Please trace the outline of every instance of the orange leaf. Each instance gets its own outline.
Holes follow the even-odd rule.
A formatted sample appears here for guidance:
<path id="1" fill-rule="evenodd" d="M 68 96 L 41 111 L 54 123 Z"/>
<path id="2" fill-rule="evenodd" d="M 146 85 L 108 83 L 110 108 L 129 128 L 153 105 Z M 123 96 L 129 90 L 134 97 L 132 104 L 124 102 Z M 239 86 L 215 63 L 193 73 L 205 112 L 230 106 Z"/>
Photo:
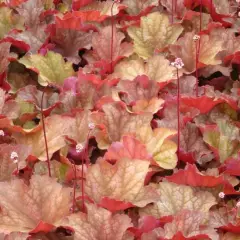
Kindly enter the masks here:
<path id="1" fill-rule="evenodd" d="M 105 197 L 130 203 L 137 206 L 142 207 L 149 203 L 154 202 L 158 199 L 158 195 L 153 186 L 144 186 L 144 180 L 147 174 L 149 166 L 149 162 L 135 159 L 133 160 L 125 158 L 121 158 L 113 165 L 106 161 L 105 160 L 99 161 L 96 164 L 89 167 L 86 177 L 86 184 L 85 188 L 86 192 L 92 199 L 98 203 L 100 203 L 104 197 Z"/>
<path id="2" fill-rule="evenodd" d="M 9 233 L 14 231 L 29 232 L 35 229 L 40 223 L 40 222 L 53 225 L 69 214 L 70 194 L 70 189 L 63 187 L 53 179 L 46 176 L 33 175 L 30 181 L 30 186 L 25 185 L 23 181 L 18 179 L 7 183 L 0 183 L 0 203 L 1 207 L 0 218 L 0 231 L 2 232 Z"/>

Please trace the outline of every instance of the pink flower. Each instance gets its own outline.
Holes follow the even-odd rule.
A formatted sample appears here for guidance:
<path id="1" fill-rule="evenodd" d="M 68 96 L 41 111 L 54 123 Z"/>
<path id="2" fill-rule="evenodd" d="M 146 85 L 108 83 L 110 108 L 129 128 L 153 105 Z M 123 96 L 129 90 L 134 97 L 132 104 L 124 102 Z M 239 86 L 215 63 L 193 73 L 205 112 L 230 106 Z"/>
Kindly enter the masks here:
<path id="1" fill-rule="evenodd" d="M 88 124 L 89 129 L 92 130 L 95 128 L 95 124 L 91 122 L 91 123 Z"/>
<path id="2" fill-rule="evenodd" d="M 10 157 L 13 161 L 15 163 L 19 162 L 18 161 L 18 156 L 17 152 L 11 152 L 11 156 Z"/>
<path id="3" fill-rule="evenodd" d="M 224 192 L 220 192 L 218 196 L 220 196 L 218 197 L 223 199 L 225 197 L 225 193 Z"/>
<path id="4" fill-rule="evenodd" d="M 78 153 L 82 152 L 82 151 L 84 148 L 84 146 L 80 143 L 76 145 L 76 152 Z"/>
<path id="5" fill-rule="evenodd" d="M 170 64 L 178 69 L 181 69 L 184 65 L 184 64 L 181 58 L 176 58 L 174 62 L 173 62 Z"/>

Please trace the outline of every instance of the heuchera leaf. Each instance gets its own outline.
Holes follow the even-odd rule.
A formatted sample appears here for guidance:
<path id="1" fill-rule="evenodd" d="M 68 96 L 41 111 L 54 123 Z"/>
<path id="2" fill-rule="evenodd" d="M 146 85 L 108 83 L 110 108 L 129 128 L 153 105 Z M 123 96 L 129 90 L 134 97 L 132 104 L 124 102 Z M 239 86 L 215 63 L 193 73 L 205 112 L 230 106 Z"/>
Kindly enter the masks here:
<path id="1" fill-rule="evenodd" d="M 133 15 L 138 15 L 142 12 L 147 8 L 154 7 L 154 6 L 158 6 L 158 0 L 127 0 L 123 0 L 122 3 L 123 5 L 127 6 L 127 8 L 126 10 L 128 14 Z"/>
<path id="2" fill-rule="evenodd" d="M 100 112 L 92 114 L 92 118 L 95 123 L 99 125 L 103 125 L 104 126 L 103 130 L 96 131 L 96 139 L 98 143 L 98 147 L 102 149 L 106 149 L 111 142 L 115 142 L 121 140 L 122 136 L 126 134 L 134 134 L 137 128 L 141 126 L 148 126 L 152 118 L 152 114 L 148 113 L 134 114 L 128 112 L 125 105 L 121 102 L 116 102 L 112 103 L 103 105 L 103 109 L 104 113 Z"/>
<path id="3" fill-rule="evenodd" d="M 10 56 L 9 51 L 10 53 L 10 48 L 11 44 L 7 42 L 2 42 L 4 43 L 0 43 L 0 74 L 2 74 L 7 68 L 9 63 L 8 58 Z"/>
<path id="4" fill-rule="evenodd" d="M 123 142 L 116 142 L 112 143 L 108 150 L 104 156 L 105 159 L 114 160 L 118 160 L 122 158 L 135 159 L 146 160 L 151 158 L 151 155 L 147 152 L 146 147 L 146 146 L 136 139 L 131 136 L 123 136 L 122 141 Z"/>
<path id="5" fill-rule="evenodd" d="M 159 83 L 161 83 L 169 81 L 175 78 L 176 78 L 176 71 L 174 67 L 170 65 L 170 62 L 163 56 L 159 55 L 155 55 L 155 56 L 149 58 L 146 64 L 145 65 L 143 59 L 127 60 L 123 61 L 116 65 L 114 72 L 112 76 L 117 77 L 123 80 L 133 80 L 137 77 L 141 75 L 146 75 L 151 80 L 153 80 Z"/>
<path id="6" fill-rule="evenodd" d="M 236 233 L 240 234 L 240 227 L 238 219 L 237 210 L 238 209 L 230 209 L 230 208 L 226 206 L 215 210 L 210 211 L 209 226 L 216 228 L 220 228 Z"/>
<path id="7" fill-rule="evenodd" d="M 136 206 L 143 207 L 149 203 L 157 201 L 158 197 L 159 197 L 154 187 L 150 185 L 148 186 L 144 186 L 144 179 L 148 171 L 149 163 L 148 161 L 139 160 L 135 159 L 121 158 L 113 165 L 106 161 L 105 160 L 97 162 L 96 164 L 90 167 L 87 172 L 86 179 L 86 184 L 85 188 L 86 192 L 92 199 L 98 203 L 105 197 L 131 203 Z"/>
<path id="8" fill-rule="evenodd" d="M 203 138 L 204 141 L 212 147 L 216 155 L 216 158 L 220 160 L 221 164 L 222 163 L 227 159 L 230 157 L 236 158 L 237 157 L 240 150 L 239 137 L 239 129 L 228 121 L 224 120 L 219 120 L 217 123 L 218 126 L 218 130 L 211 130 L 211 129 L 204 131 Z"/>
<path id="9" fill-rule="evenodd" d="M 88 135 L 90 137 L 88 125 L 90 121 L 90 112 L 86 110 L 81 112 L 76 112 L 74 115 L 74 122 L 72 122 L 68 129 L 68 137 L 75 141 L 76 143 L 80 143 L 84 145 L 86 140 L 87 140 Z"/>
<path id="10" fill-rule="evenodd" d="M 98 11 L 100 12 L 100 15 L 114 16 L 118 14 L 121 9 L 125 9 L 126 7 L 118 2 L 115 2 L 113 5 L 113 2 L 109 0 L 102 2 L 97 1 L 93 1 L 93 2 L 89 4 L 84 7 L 81 8 L 81 11 L 85 12 Z"/>
<path id="11" fill-rule="evenodd" d="M 235 234 L 230 232 L 228 232 L 224 234 L 225 235 L 220 238 L 222 240 L 239 240 L 240 238 L 239 234 Z"/>
<path id="12" fill-rule="evenodd" d="M 75 75 L 72 66 L 73 65 L 69 62 L 65 63 L 63 58 L 60 54 L 49 51 L 45 54 L 47 55 L 43 56 L 39 54 L 35 54 L 30 56 L 23 57 L 18 61 L 23 64 L 28 68 L 32 68 L 30 69 L 34 70 L 39 73 L 39 77 L 38 79 L 39 83 L 43 86 L 47 86 L 49 84 L 62 85 L 65 78 Z"/>
<path id="13" fill-rule="evenodd" d="M 42 96 L 43 92 L 38 90 L 35 86 L 31 85 L 29 85 L 25 87 L 20 89 L 17 94 L 17 100 L 27 102 L 32 103 L 36 106 L 38 110 L 41 110 L 41 104 Z M 44 95 L 42 106 L 43 110 L 49 110 L 54 108 L 58 103 L 59 105 L 59 97 L 57 93 L 51 93 L 45 92 Z"/>
<path id="14" fill-rule="evenodd" d="M 177 57 L 179 57 L 183 60 L 184 64 L 184 68 L 185 72 L 190 73 L 194 72 L 196 69 L 196 44 L 197 44 L 193 39 L 193 38 L 195 34 L 194 32 L 189 32 L 184 35 L 184 37 L 180 38 L 175 45 L 171 46 L 170 49 L 171 53 Z M 204 34 L 200 36 L 200 44 L 199 59 L 198 57 L 199 64 L 198 68 L 201 67 L 200 62 L 201 64 L 210 65 L 217 65 L 221 63 L 221 61 L 217 56 L 217 55 L 220 51 L 224 50 L 223 45 L 223 39 L 220 37 L 210 33 L 210 35 L 208 35 Z"/>
<path id="15" fill-rule="evenodd" d="M 148 112 L 153 113 L 153 114 L 157 112 L 161 109 L 164 102 L 164 100 L 163 99 L 159 99 L 156 97 L 149 100 L 145 99 L 137 100 L 133 106 L 132 108 L 133 112 Z"/>
<path id="16" fill-rule="evenodd" d="M 89 62 L 87 63 L 91 63 L 95 61 L 104 60 L 108 62 L 112 62 L 116 60 L 117 60 L 118 57 L 126 56 L 130 56 L 132 53 L 132 46 L 131 44 L 126 42 L 122 43 L 121 43 L 125 36 L 122 32 L 118 31 L 115 25 L 114 25 L 113 30 L 112 32 L 112 28 L 110 25 L 100 29 L 99 33 L 93 33 L 92 38 L 92 44 L 93 50 L 92 54 L 90 53 L 84 54 L 84 58 Z"/>
<path id="17" fill-rule="evenodd" d="M 144 59 L 149 58 L 153 53 L 155 49 L 160 50 L 166 47 L 170 44 L 174 44 L 181 33 L 183 29 L 180 25 L 171 25 L 167 15 L 158 12 L 154 12 L 147 15 L 148 16 L 141 17 L 141 22 L 140 27 L 128 27 L 128 33 L 134 41 L 134 50 L 138 55 Z"/>
<path id="18" fill-rule="evenodd" d="M 48 38 L 49 34 L 47 33 L 46 32 L 46 25 L 40 25 L 35 28 L 31 29 L 31 28 L 27 30 L 20 33 L 13 33 L 9 34 L 9 37 L 16 41 L 18 41 L 21 46 L 22 49 L 27 51 L 28 52 L 27 55 L 30 54 L 37 54 L 40 49 L 44 44 Z"/>
<path id="19" fill-rule="evenodd" d="M 224 183 L 224 179 L 223 176 L 218 176 L 218 177 L 202 174 L 204 173 L 199 172 L 195 165 L 193 165 L 187 164 L 187 165 L 184 170 L 180 170 L 172 175 L 166 177 L 167 180 L 174 183 L 179 184 L 187 185 L 195 187 L 213 187 Z"/>
<path id="20" fill-rule="evenodd" d="M 206 225 L 204 227 L 202 224 L 204 217 L 200 212 L 196 211 L 183 210 L 178 214 L 174 217 L 173 221 L 164 225 L 164 229 L 158 229 L 157 233 L 158 237 L 162 237 L 161 239 L 167 240 L 178 239 L 206 239 L 210 236 L 210 239 L 218 239 L 218 236 L 215 229 L 211 228 Z"/>
<path id="21" fill-rule="evenodd" d="M 141 215 L 150 215 L 159 218 L 165 216 L 174 215 L 182 211 L 183 209 L 193 211 L 198 211 L 204 214 L 205 221 L 208 217 L 209 210 L 212 206 L 216 204 L 216 200 L 214 196 L 210 192 L 204 191 L 197 191 L 193 188 L 189 186 L 182 185 L 178 185 L 174 183 L 166 182 L 162 182 L 158 184 L 158 189 L 160 196 L 157 202 L 152 205 L 149 205 L 142 209 L 141 210 Z"/>
<path id="22" fill-rule="evenodd" d="M 191 123 L 188 122 L 182 130 L 181 132 L 180 145 L 180 149 L 182 157 L 183 158 L 187 161 L 191 161 L 196 162 L 196 160 L 199 164 L 203 164 L 212 160 L 213 159 L 213 155 L 211 151 L 204 142 L 200 133 L 200 131 L 195 124 Z"/>
<path id="23" fill-rule="evenodd" d="M 178 159 L 176 153 L 177 149 L 177 145 L 173 141 L 169 140 L 169 137 L 173 136 L 177 133 L 175 132 L 177 131 L 165 128 L 156 128 L 153 130 L 149 127 L 141 127 L 141 128 L 137 130 L 137 137 L 141 142 L 145 143 L 148 153 L 152 155 L 154 161 L 161 167 L 165 169 L 172 169 L 176 167 Z"/>
<path id="24" fill-rule="evenodd" d="M 26 240 L 29 236 L 29 234 L 25 233 L 13 232 L 14 233 L 12 233 L 4 236 L 6 237 L 2 240 Z"/>
<path id="25" fill-rule="evenodd" d="M 182 24 L 183 26 L 187 32 L 192 31 L 193 31 L 196 33 L 200 32 L 200 21 L 201 23 L 201 31 L 205 29 L 207 29 L 208 25 L 210 22 L 211 18 L 210 14 L 209 14 L 202 12 L 202 13 L 194 11 L 189 10 L 185 13 Z"/>
<path id="26" fill-rule="evenodd" d="M 175 3 L 170 0 L 162 0 L 161 3 L 167 10 L 170 13 L 175 15 L 179 18 L 183 16 L 187 9 L 186 8 L 184 4 L 184 0 L 180 0 Z M 171 11 L 174 9 L 174 12 Z"/>
<path id="27" fill-rule="evenodd" d="M 125 239 L 124 235 L 127 229 L 132 226 L 131 219 L 127 215 L 121 214 L 116 214 L 114 215 L 106 209 L 98 207 L 93 204 L 87 204 L 87 214 L 81 213 L 72 214 L 68 217 L 60 222 L 61 225 L 73 228 L 75 232 L 74 239 L 89 240 L 113 240 L 111 239 L 121 240 Z"/>
<path id="28" fill-rule="evenodd" d="M 61 28 L 61 26 L 56 26 L 56 32 L 51 38 L 52 42 L 56 45 L 54 48 L 55 51 L 59 53 L 70 61 L 76 64 L 80 61 L 80 59 L 78 55 L 78 51 L 81 49 L 90 49 L 92 44 L 91 45 L 92 39 L 92 33 L 90 32 L 86 32 L 78 30 Z M 71 49 L 67 46 L 72 45 Z"/>
<path id="29" fill-rule="evenodd" d="M 0 40 L 5 37 L 5 36 L 10 30 L 14 28 L 19 30 L 23 29 L 23 18 L 21 18 L 21 16 L 13 14 L 13 12 L 10 8 L 2 6 L 0 6 Z"/>
<path id="30" fill-rule="evenodd" d="M 13 172 L 17 167 L 20 169 L 24 168 L 26 165 L 25 159 L 29 156 L 31 152 L 31 148 L 27 146 L 23 145 L 4 144 L 0 144 L 0 181 L 7 181 L 13 178 Z M 18 164 L 14 163 L 14 159 L 11 158 L 11 155 L 13 152 L 17 153 L 18 157 L 17 158 L 17 163 Z"/>
<path id="31" fill-rule="evenodd" d="M 24 19 L 24 25 L 30 28 L 36 28 L 40 23 L 40 16 L 44 8 L 42 0 L 29 0 L 19 5 L 21 6 L 18 6 L 17 10 L 19 13 Z"/>
<path id="32" fill-rule="evenodd" d="M 48 148 L 50 159 L 54 152 L 55 152 L 60 149 L 66 145 L 65 138 L 69 132 L 69 129 L 74 122 L 74 118 L 66 116 L 54 115 L 51 116 L 45 119 L 46 131 L 46 136 L 48 143 Z M 18 133 L 14 133 L 14 138 L 16 139 L 17 143 L 31 146 L 32 148 L 32 155 L 42 161 L 44 161 L 47 159 L 45 147 L 44 134 L 42 130 L 40 131 L 39 129 L 39 131 L 27 134 Z"/>
<path id="33" fill-rule="evenodd" d="M 160 88 L 157 83 L 157 82 L 153 80 L 149 80 L 148 76 L 143 75 L 135 78 L 131 80 L 128 80 L 120 81 L 116 87 L 116 90 L 120 96 L 123 101 L 128 105 L 132 104 L 133 103 L 138 100 L 149 99 L 149 100 L 153 98 L 158 96 L 158 93 Z"/>
<path id="34" fill-rule="evenodd" d="M 70 189 L 65 188 L 53 179 L 46 176 L 38 176 L 36 175 L 31 178 L 29 187 L 21 180 L 14 180 L 10 182 L 0 183 L 0 202 L 1 208 L 0 217 L 0 228 L 1 232 L 8 233 L 14 231 L 29 232 L 38 227 L 41 222 L 47 224 L 53 225 L 64 217 L 69 214 L 70 194 Z"/>

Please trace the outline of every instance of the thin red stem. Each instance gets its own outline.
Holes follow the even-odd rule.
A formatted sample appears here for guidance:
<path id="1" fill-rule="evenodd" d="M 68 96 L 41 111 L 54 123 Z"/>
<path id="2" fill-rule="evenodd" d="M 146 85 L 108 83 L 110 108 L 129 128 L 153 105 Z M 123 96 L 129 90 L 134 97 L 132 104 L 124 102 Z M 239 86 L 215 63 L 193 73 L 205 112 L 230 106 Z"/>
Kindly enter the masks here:
<path id="1" fill-rule="evenodd" d="M 44 139 L 45 145 L 45 149 L 47 157 L 47 161 L 48 169 L 49 177 L 51 177 L 50 159 L 49 156 L 48 146 L 46 134 L 46 130 L 44 117 L 43 108 L 43 102 L 45 91 L 45 89 L 44 89 L 42 94 L 41 103 L 41 114 L 43 129 Z"/>
<path id="2" fill-rule="evenodd" d="M 179 73 L 177 68 L 177 132 L 178 130 L 177 143 L 178 147 L 177 148 L 177 152 L 179 155 L 180 149 L 180 86 Z"/>
<path id="3" fill-rule="evenodd" d="M 198 73 L 198 68 L 197 70 L 199 59 L 200 50 L 201 36 L 198 41 L 198 47 L 196 43 L 196 97 L 198 97 L 198 76 L 199 78 Z M 203 8 L 202 10 L 203 5 L 202 0 L 200 2 L 200 16 L 199 31 L 200 32 L 199 35 L 200 36 L 202 29 L 202 12 Z"/>
<path id="4" fill-rule="evenodd" d="M 72 213 L 76 212 L 75 211 L 76 199 L 76 189 L 77 181 L 76 183 L 77 179 L 76 168 L 75 164 L 70 161 L 74 172 L 74 179 L 73 192 L 73 196 L 72 209 Z"/>
<path id="5" fill-rule="evenodd" d="M 111 47 L 110 51 L 111 63 L 110 62 L 111 66 L 111 74 L 113 71 L 113 45 L 114 39 L 113 41 L 114 35 L 113 37 L 114 29 L 114 22 L 113 11 L 113 7 L 115 3 L 114 1 L 111 7 Z"/>
<path id="6" fill-rule="evenodd" d="M 195 65 L 196 69 L 195 75 L 196 79 L 196 97 L 198 97 L 198 68 L 197 70 L 198 62 L 198 42 L 196 42 L 195 44 L 196 50 L 196 61 Z M 199 41 L 201 39 L 197 40 Z"/>
<path id="7" fill-rule="evenodd" d="M 213 0 L 211 0 L 210 5 L 211 5 L 210 9 L 210 13 L 212 16 L 213 8 Z"/>
<path id="8" fill-rule="evenodd" d="M 200 8 L 200 33 L 202 30 L 202 12 L 203 8 L 202 10 L 203 5 L 202 0 L 201 0 L 200 5 L 201 3 Z"/>
<path id="9" fill-rule="evenodd" d="M 84 160 L 82 156 L 82 166 L 81 170 L 83 170 L 81 172 L 82 176 L 81 181 L 82 195 L 82 209 L 84 213 L 85 205 L 85 198 L 84 183 Z"/>

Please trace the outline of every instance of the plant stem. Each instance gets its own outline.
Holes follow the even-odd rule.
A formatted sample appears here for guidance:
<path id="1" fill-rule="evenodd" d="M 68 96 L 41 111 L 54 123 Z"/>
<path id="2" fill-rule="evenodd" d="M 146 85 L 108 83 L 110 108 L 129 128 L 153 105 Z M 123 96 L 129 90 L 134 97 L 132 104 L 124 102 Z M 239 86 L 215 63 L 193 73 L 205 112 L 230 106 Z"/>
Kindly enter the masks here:
<path id="1" fill-rule="evenodd" d="M 46 132 L 45 122 L 44 118 L 43 107 L 43 102 L 45 91 L 45 87 L 42 94 L 41 103 L 41 114 L 43 129 L 44 139 L 45 145 L 45 149 L 47 157 L 47 161 L 48 169 L 49 177 L 51 177 L 51 174 L 50 161 L 48 147 Z"/>
<path id="2" fill-rule="evenodd" d="M 82 158 L 82 169 L 81 167 L 82 172 L 81 173 L 82 177 L 81 181 L 82 195 L 82 209 L 84 213 L 85 205 L 85 198 L 84 183 L 84 160 L 82 156 L 81 160 Z"/>
<path id="3" fill-rule="evenodd" d="M 197 70 L 198 62 L 198 42 L 196 42 L 195 44 L 196 50 L 196 60 L 195 64 L 196 70 L 195 74 L 196 80 L 196 97 L 198 97 L 198 68 Z M 197 40 L 199 41 L 201 39 Z"/>
<path id="4" fill-rule="evenodd" d="M 211 16 L 212 15 L 213 9 L 213 0 L 211 0 L 210 5 L 211 3 L 210 11 Z"/>
<path id="5" fill-rule="evenodd" d="M 180 149 L 180 86 L 179 73 L 177 68 L 177 129 L 178 133 L 177 140 L 177 152 L 179 155 Z"/>
<path id="6" fill-rule="evenodd" d="M 197 70 L 199 59 L 200 50 L 201 36 L 198 41 L 198 47 L 196 43 L 196 97 L 198 97 L 198 76 L 199 78 L 198 73 L 198 68 Z M 201 0 L 200 5 L 201 3 L 200 8 L 200 16 L 199 31 L 199 35 L 201 34 L 202 28 L 202 9 L 203 3 L 202 5 L 202 0 Z"/>
<path id="7" fill-rule="evenodd" d="M 74 172 L 74 179 L 73 192 L 73 196 L 72 209 L 72 213 L 76 212 L 75 211 L 76 199 L 76 188 L 77 182 L 76 182 L 77 180 L 76 167 L 74 163 L 71 162 L 73 161 L 70 161 Z"/>
<path id="8" fill-rule="evenodd" d="M 111 64 L 110 62 L 111 66 L 111 70 L 110 68 L 111 74 L 113 71 L 113 41 L 114 35 L 113 37 L 114 27 L 114 22 L 113 11 L 113 7 L 115 3 L 115 1 L 114 1 L 111 7 L 111 44 L 110 48 L 111 46 L 110 50 Z"/>

